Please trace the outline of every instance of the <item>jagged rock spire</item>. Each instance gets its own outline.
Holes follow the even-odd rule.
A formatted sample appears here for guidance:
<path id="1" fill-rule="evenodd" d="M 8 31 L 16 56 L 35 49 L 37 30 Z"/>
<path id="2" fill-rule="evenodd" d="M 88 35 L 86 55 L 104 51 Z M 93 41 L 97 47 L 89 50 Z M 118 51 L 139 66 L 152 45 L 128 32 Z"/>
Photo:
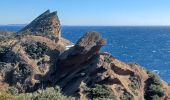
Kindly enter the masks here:
<path id="1" fill-rule="evenodd" d="M 50 14 L 50 10 L 47 10 L 35 19 L 29 24 L 18 32 L 21 33 L 30 33 L 35 34 L 39 33 L 39 34 L 43 33 L 41 34 L 46 34 L 50 35 L 48 34 L 52 35 L 57 41 L 60 38 L 61 34 L 61 28 L 59 19 L 57 15 L 57 12 L 56 11 L 51 13 Z"/>

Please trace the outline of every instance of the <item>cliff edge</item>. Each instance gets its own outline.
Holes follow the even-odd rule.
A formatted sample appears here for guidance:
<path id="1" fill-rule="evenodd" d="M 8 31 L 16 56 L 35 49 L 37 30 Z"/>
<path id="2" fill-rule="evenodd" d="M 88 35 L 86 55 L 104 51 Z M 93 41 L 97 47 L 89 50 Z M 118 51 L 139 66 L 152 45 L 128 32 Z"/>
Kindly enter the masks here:
<path id="1" fill-rule="evenodd" d="M 59 94 L 54 94 L 50 92 L 46 92 L 50 88 L 58 86 L 60 87 L 63 94 L 69 98 L 61 97 L 67 99 L 74 98 L 83 100 L 94 99 L 100 99 L 123 100 L 170 100 L 170 86 L 165 82 L 160 79 L 159 76 L 143 68 L 137 64 L 125 63 L 115 58 L 110 54 L 106 52 L 103 53 L 99 51 L 107 42 L 102 38 L 98 32 L 89 32 L 85 33 L 83 37 L 78 40 L 76 44 L 68 49 L 65 47 L 72 45 L 70 41 L 65 39 L 61 37 L 61 28 L 59 19 L 56 12 L 51 12 L 47 10 L 28 25 L 19 31 L 16 36 L 6 39 L 0 41 L 0 85 L 1 83 L 0 89 L 10 94 L 14 97 L 22 96 L 23 94 L 28 96 L 30 100 L 33 99 L 54 99 L 58 98 Z M 12 93 L 10 92 L 12 87 Z M 42 88 L 44 92 L 41 92 Z M 49 90 L 54 91 L 55 89 Z"/>

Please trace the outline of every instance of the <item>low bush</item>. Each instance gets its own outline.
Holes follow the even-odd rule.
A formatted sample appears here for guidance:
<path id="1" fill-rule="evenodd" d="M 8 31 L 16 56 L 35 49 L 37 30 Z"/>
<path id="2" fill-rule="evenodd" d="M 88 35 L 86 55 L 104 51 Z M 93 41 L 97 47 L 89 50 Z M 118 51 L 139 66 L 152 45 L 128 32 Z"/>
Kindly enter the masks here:
<path id="1" fill-rule="evenodd" d="M 13 87 L 9 88 L 9 90 L 5 92 L 1 91 L 0 92 L 0 100 L 76 100 L 75 98 L 66 96 L 62 93 L 60 88 L 57 86 L 55 87 L 49 87 L 45 89 L 40 89 L 32 93 L 23 93 L 19 94 L 15 87 Z M 100 85 L 96 84 L 93 88 L 90 88 L 86 87 L 86 92 L 87 92 L 91 95 L 91 99 L 94 100 L 116 100 L 115 95 L 111 93 L 113 93 L 111 89 L 104 85 Z M 129 100 L 128 98 L 127 100 Z"/>
<path id="2" fill-rule="evenodd" d="M 4 46 L 0 47 L 0 62 L 3 62 L 4 60 L 4 55 L 8 52 L 10 48 L 9 47 L 5 47 Z"/>
<path id="3" fill-rule="evenodd" d="M 70 98 L 72 97 L 68 97 L 62 94 L 61 90 L 58 86 L 54 88 L 52 87 L 44 89 L 37 90 L 36 92 L 30 93 L 26 93 L 20 94 L 13 96 L 16 98 L 13 100 L 74 100 Z"/>
<path id="4" fill-rule="evenodd" d="M 160 79 L 159 76 L 152 72 L 148 72 L 148 75 L 149 77 L 146 82 L 145 91 L 145 99 L 148 100 L 160 100 L 161 97 L 164 96 L 164 90 Z"/>
<path id="5" fill-rule="evenodd" d="M 108 63 L 111 63 L 112 61 L 110 56 L 108 55 L 104 57 L 104 61 Z"/>
<path id="6" fill-rule="evenodd" d="M 24 62 L 19 62 L 17 67 L 15 68 L 13 76 L 13 81 L 11 82 L 16 84 L 18 81 L 18 83 L 22 83 L 22 85 L 25 81 L 25 79 L 26 79 L 30 76 L 32 71 L 31 70 L 29 66 L 27 66 L 29 65 Z"/>
<path id="7" fill-rule="evenodd" d="M 153 97 L 152 95 L 152 100 L 161 100 L 161 99 L 158 95 L 154 95 Z"/>
<path id="8" fill-rule="evenodd" d="M 99 99 L 103 100 L 104 99 L 108 99 L 115 100 L 115 95 L 114 95 L 112 90 L 106 86 L 105 85 L 101 85 L 97 84 L 95 86 L 91 88 L 87 87 L 84 88 L 85 92 L 88 93 L 89 97 L 93 99 L 98 99 L 99 100 Z"/>
<path id="9" fill-rule="evenodd" d="M 44 56 L 44 54 L 48 51 L 48 47 L 47 47 L 46 43 L 43 43 L 38 42 L 29 44 L 27 42 L 26 47 L 26 52 L 34 59 L 39 59 L 39 58 Z"/>
<path id="10" fill-rule="evenodd" d="M 132 95 L 127 92 L 124 92 L 122 96 L 121 95 L 120 100 L 134 100 Z"/>
<path id="11" fill-rule="evenodd" d="M 4 55 L 9 51 L 9 48 L 7 47 L 0 47 L 0 69 L 1 71 L 4 67 L 5 63 L 4 59 Z"/>
<path id="12" fill-rule="evenodd" d="M 9 93 L 2 91 L 0 91 L 0 100 L 14 100 L 15 99 L 14 96 Z"/>
<path id="13" fill-rule="evenodd" d="M 134 75 L 132 77 L 131 75 L 129 79 L 131 82 L 131 84 L 129 84 L 129 88 L 130 87 L 135 90 L 140 88 L 140 84 L 141 86 L 138 76 Z"/>
<path id="14" fill-rule="evenodd" d="M 4 67 L 5 63 L 4 62 L 0 62 L 0 72 Z"/>
<path id="15" fill-rule="evenodd" d="M 164 95 L 164 91 L 162 87 L 159 85 L 151 84 L 148 89 L 149 90 L 147 90 L 150 95 L 158 95 L 160 97 Z"/>
<path id="16" fill-rule="evenodd" d="M 18 89 L 15 87 L 9 87 L 8 92 L 9 93 L 13 95 L 15 95 L 19 93 Z"/>
<path id="17" fill-rule="evenodd" d="M 148 73 L 150 83 L 158 85 L 161 85 L 161 81 L 159 76 L 153 72 L 148 71 L 147 73 Z"/>

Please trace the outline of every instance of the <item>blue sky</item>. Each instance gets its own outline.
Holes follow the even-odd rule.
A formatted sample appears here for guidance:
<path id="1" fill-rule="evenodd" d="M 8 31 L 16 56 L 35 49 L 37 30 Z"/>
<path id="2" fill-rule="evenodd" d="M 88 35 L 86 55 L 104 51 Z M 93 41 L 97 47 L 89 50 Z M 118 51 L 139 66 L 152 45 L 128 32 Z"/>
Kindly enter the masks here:
<path id="1" fill-rule="evenodd" d="M 0 24 L 23 24 L 28 23 L 31 21 L 40 14 L 46 10 L 49 9 L 52 11 L 58 11 L 58 15 L 63 25 L 170 25 L 170 0 L 1 0 L 0 3 Z"/>

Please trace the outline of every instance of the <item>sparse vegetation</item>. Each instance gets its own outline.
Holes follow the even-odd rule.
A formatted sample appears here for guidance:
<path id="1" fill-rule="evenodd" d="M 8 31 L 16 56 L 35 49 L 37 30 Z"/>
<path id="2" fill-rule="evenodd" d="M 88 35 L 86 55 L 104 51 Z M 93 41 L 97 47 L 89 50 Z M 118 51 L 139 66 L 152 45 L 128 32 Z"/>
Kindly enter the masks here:
<path id="1" fill-rule="evenodd" d="M 20 74 L 21 73 L 25 75 L 30 75 L 30 71 L 27 66 L 28 65 L 23 62 L 21 62 L 18 67 L 19 67 Z"/>
<path id="2" fill-rule="evenodd" d="M 19 93 L 18 89 L 17 88 L 12 86 L 13 87 L 9 87 L 8 92 L 9 93 L 13 95 L 15 95 Z"/>
<path id="3" fill-rule="evenodd" d="M 26 44 L 26 51 L 31 57 L 31 58 L 35 59 L 39 59 L 39 58 L 44 56 L 44 55 L 48 50 L 48 46 L 47 48 L 46 43 L 35 42 L 37 43 Z"/>
<path id="4" fill-rule="evenodd" d="M 44 55 L 44 57 L 39 61 L 37 63 L 38 66 L 44 66 L 42 65 L 50 61 L 50 57 L 46 55 Z"/>
<path id="5" fill-rule="evenodd" d="M 93 87 L 91 88 L 85 86 L 84 88 L 85 92 L 89 95 L 90 98 L 99 100 L 102 99 L 100 100 L 107 99 L 115 100 L 115 95 L 114 95 L 112 90 L 105 85 L 101 85 L 97 84 Z"/>
<path id="6" fill-rule="evenodd" d="M 124 92 L 122 96 L 121 95 L 120 100 L 134 100 L 132 95 L 127 92 Z"/>
<path id="7" fill-rule="evenodd" d="M 31 75 L 31 71 L 26 63 L 22 62 L 21 61 L 18 65 L 18 66 L 15 71 L 16 72 L 13 77 L 16 78 L 14 79 L 21 83 L 24 83 L 25 79 L 29 76 Z M 16 83 L 15 81 L 14 83 Z"/>
<path id="8" fill-rule="evenodd" d="M 10 48 L 9 47 L 1 46 L 0 49 L 0 61 L 3 61 L 3 57 L 5 53 L 6 54 L 9 50 Z"/>
<path id="9" fill-rule="evenodd" d="M 2 30 L 0 30 L 0 41 L 4 40 L 4 39 L 8 38 L 13 35 L 13 33 L 8 31 Z"/>
<path id="10" fill-rule="evenodd" d="M 138 76 L 133 74 L 133 75 L 130 76 L 129 79 L 131 82 L 132 83 L 128 84 L 129 88 L 130 88 L 134 95 L 138 96 L 138 92 L 135 91 L 139 89 L 140 89 L 141 84 L 140 80 Z"/>
<path id="11" fill-rule="evenodd" d="M 0 91 L 0 100 L 14 100 L 14 96 L 9 93 L 8 93 L 4 91 Z"/>
<path id="12" fill-rule="evenodd" d="M 145 89 L 145 99 L 148 100 L 159 100 L 159 98 L 161 98 L 164 94 L 164 89 L 163 89 L 161 81 L 159 77 L 158 78 L 158 74 L 157 76 L 156 74 L 152 72 L 148 72 L 149 79 L 148 77 L 147 83 Z"/>
<path id="13" fill-rule="evenodd" d="M 156 95 L 160 96 L 160 97 L 164 95 L 164 91 L 162 87 L 163 86 L 152 84 L 149 86 L 149 91 L 150 95 Z"/>
<path id="14" fill-rule="evenodd" d="M 153 72 L 148 71 L 147 74 L 148 72 L 149 80 L 152 84 L 161 85 L 161 81 L 158 75 Z"/>
<path id="15" fill-rule="evenodd" d="M 132 91 L 134 94 L 134 95 L 138 96 L 138 93 L 135 91 L 139 89 L 141 84 L 140 83 L 139 77 L 136 75 L 131 75 L 129 78 L 129 80 L 132 82 L 128 85 L 129 87 Z"/>
<path id="16" fill-rule="evenodd" d="M 129 84 L 130 87 L 135 90 L 140 88 L 140 83 L 138 77 L 135 75 L 131 76 L 129 77 L 131 78 L 129 78 L 131 82 L 131 84 Z"/>
<path id="17" fill-rule="evenodd" d="M 159 96 L 157 95 L 155 95 L 151 97 L 152 99 L 153 100 L 161 100 Z"/>
<path id="18" fill-rule="evenodd" d="M 4 55 L 9 51 L 9 47 L 0 47 L 0 70 L 2 70 L 3 69 L 5 64 L 4 59 Z"/>
<path id="19" fill-rule="evenodd" d="M 68 97 L 62 94 L 61 89 L 57 86 L 54 88 L 52 87 L 44 89 L 40 89 L 35 92 L 31 93 L 24 93 L 20 94 L 16 93 L 16 92 L 15 88 L 11 87 L 9 91 L 5 92 L 6 91 L 0 91 L 0 100 L 71 100 L 71 98 L 74 99 L 72 97 Z"/>
<path id="20" fill-rule="evenodd" d="M 0 62 L 0 69 L 1 71 L 4 67 L 5 63 L 4 62 Z"/>
<path id="21" fill-rule="evenodd" d="M 58 86 L 54 88 L 52 87 L 44 89 L 37 90 L 36 92 L 32 93 L 22 94 L 18 94 L 20 95 L 15 96 L 16 100 L 68 100 L 72 98 L 70 97 L 68 97 L 62 94 L 61 90 Z"/>
<path id="22" fill-rule="evenodd" d="M 112 61 L 109 55 L 108 55 L 104 57 L 105 62 L 109 63 L 113 62 Z"/>

